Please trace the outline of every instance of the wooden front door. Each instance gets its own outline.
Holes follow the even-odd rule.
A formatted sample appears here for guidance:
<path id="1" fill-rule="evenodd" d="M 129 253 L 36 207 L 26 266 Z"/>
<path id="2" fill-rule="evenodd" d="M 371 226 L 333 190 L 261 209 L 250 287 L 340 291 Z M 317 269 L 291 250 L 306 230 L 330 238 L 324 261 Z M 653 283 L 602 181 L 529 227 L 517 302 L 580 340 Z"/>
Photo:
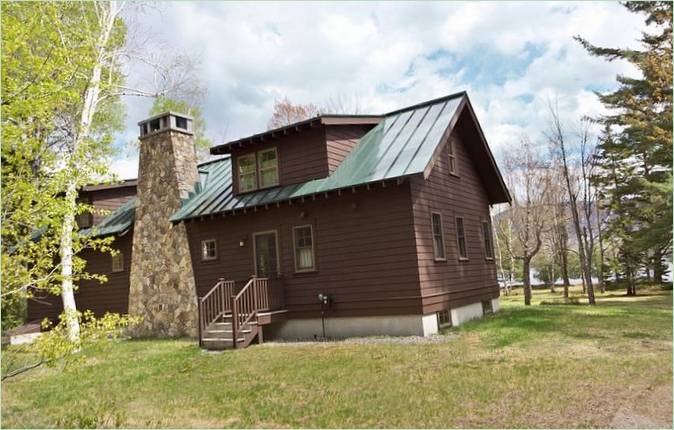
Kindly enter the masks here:
<path id="1" fill-rule="evenodd" d="M 255 274 L 259 277 L 273 277 L 277 275 L 279 271 L 278 251 L 277 242 L 277 236 L 276 231 L 268 231 L 254 234 Z"/>

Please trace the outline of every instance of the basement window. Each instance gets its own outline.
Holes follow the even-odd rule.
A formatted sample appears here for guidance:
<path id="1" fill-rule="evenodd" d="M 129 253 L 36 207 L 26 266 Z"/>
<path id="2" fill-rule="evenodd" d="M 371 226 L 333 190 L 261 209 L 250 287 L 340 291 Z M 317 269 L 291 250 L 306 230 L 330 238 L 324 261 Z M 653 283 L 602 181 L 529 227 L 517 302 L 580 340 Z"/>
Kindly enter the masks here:
<path id="1" fill-rule="evenodd" d="M 122 252 L 119 252 L 112 256 L 112 272 L 114 273 L 119 272 L 123 272 L 124 270 L 124 257 Z"/>
<path id="2" fill-rule="evenodd" d="M 201 259 L 204 261 L 215 260 L 217 257 L 217 248 L 216 244 L 217 244 L 215 239 L 209 239 L 201 241 L 202 247 L 202 255 Z"/>
<path id="3" fill-rule="evenodd" d="M 447 310 L 443 310 L 436 313 L 437 317 L 438 328 L 442 328 L 447 327 L 452 325 L 451 321 L 451 317 L 450 310 L 446 309 Z"/>
<path id="4" fill-rule="evenodd" d="M 486 301 L 482 301 L 482 306 L 483 314 L 489 314 L 493 313 L 493 309 L 491 300 L 484 300 Z"/>
<path id="5" fill-rule="evenodd" d="M 442 261 L 446 260 L 446 255 L 444 242 L 444 238 L 441 214 L 433 212 L 431 214 L 431 218 L 433 241 L 434 261 Z"/>

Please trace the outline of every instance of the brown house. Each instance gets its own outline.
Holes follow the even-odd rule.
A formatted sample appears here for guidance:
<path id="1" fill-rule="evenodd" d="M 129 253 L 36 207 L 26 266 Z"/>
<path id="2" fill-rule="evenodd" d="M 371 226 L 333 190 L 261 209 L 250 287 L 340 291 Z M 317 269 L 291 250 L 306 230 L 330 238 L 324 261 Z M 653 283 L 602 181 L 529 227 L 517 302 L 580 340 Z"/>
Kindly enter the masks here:
<path id="1" fill-rule="evenodd" d="M 213 147 L 211 153 L 223 157 L 196 165 L 189 117 L 169 112 L 141 122 L 139 179 L 118 185 L 86 188 L 82 195 L 98 207 L 118 208 L 88 231 L 91 235 L 117 235 L 118 256 L 86 254 L 89 271 L 108 274 L 109 282 L 103 285 L 82 283 L 76 296 L 79 308 L 100 312 L 111 311 L 145 316 L 137 335 L 198 335 L 204 347 L 244 346 L 263 337 L 302 338 L 366 335 L 429 335 L 446 325 L 455 325 L 498 309 L 498 294 L 489 206 L 511 200 L 466 94 L 462 92 L 381 115 L 324 115 Z M 59 315 L 58 300 L 46 298 L 29 303 L 29 321 Z"/>

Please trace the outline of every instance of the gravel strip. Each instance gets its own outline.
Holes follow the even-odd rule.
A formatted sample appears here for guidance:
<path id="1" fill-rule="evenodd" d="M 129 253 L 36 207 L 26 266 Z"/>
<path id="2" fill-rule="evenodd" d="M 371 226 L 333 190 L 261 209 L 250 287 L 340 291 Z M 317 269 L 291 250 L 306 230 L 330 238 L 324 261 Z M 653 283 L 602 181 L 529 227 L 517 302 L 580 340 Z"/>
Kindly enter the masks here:
<path id="1" fill-rule="evenodd" d="M 264 341 L 263 346 L 275 347 L 276 346 L 296 346 L 323 345 L 327 346 L 337 344 L 357 344 L 361 345 L 376 344 L 416 345 L 421 344 L 438 344 L 450 342 L 457 338 L 457 335 L 434 335 L 426 337 L 416 336 L 383 336 L 357 337 L 342 339 L 331 338 L 321 339 L 306 339 L 284 340 Z"/>

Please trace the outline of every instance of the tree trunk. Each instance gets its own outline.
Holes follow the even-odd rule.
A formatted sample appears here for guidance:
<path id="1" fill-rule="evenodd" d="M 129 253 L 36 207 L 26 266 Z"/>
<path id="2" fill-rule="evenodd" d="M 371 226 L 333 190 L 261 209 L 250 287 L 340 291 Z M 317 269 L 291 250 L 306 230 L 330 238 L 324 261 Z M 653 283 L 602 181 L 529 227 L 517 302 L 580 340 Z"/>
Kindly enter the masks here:
<path id="1" fill-rule="evenodd" d="M 662 284 L 663 280 L 663 276 L 662 253 L 659 249 L 654 252 L 654 266 L 653 279 L 654 283 L 658 284 Z"/>
<path id="2" fill-rule="evenodd" d="M 599 266 L 599 284 L 601 293 L 605 293 L 606 289 L 605 270 L 605 257 L 603 241 L 603 232 L 601 226 L 600 215 L 600 211 L 597 203 L 595 207 L 597 224 L 597 236 L 599 248 L 600 265 Z"/>
<path id="3" fill-rule="evenodd" d="M 66 167 L 70 172 L 66 186 L 66 201 L 68 209 L 64 217 L 60 244 L 61 272 L 62 278 L 61 293 L 68 326 L 68 334 L 71 341 L 78 342 L 80 330 L 73 290 L 72 268 L 73 250 L 73 243 L 72 238 L 76 227 L 75 218 L 77 209 L 78 179 L 78 171 L 80 167 L 77 162 L 81 148 L 89 137 L 94 116 L 100 99 L 101 79 L 106 50 L 117 15 L 120 11 L 116 2 L 101 3 L 104 12 L 100 18 L 102 26 L 96 44 L 97 60 L 92 69 L 88 85 L 84 95 L 84 101 L 76 135 L 72 145 L 70 157 L 67 163 Z"/>
<path id="4" fill-rule="evenodd" d="M 563 284 L 567 290 L 570 285 L 570 281 L 568 271 L 568 253 L 566 248 L 561 249 L 561 272 L 562 276 Z"/>
<path id="5" fill-rule="evenodd" d="M 71 180 L 66 189 L 66 201 L 68 205 L 68 209 L 64 216 L 60 244 L 61 274 L 62 278 L 61 291 L 64 312 L 68 329 L 68 335 L 71 342 L 78 342 L 80 330 L 76 304 L 74 294 L 72 272 L 73 249 L 72 244 L 72 237 L 75 224 L 75 216 L 77 205 L 76 201 L 77 195 L 77 189 L 76 182 Z"/>
<path id="6" fill-rule="evenodd" d="M 523 279 L 523 287 L 524 293 L 525 305 L 530 305 L 531 303 L 532 293 L 530 277 L 530 258 L 523 258 L 523 271 L 522 275 Z"/>

